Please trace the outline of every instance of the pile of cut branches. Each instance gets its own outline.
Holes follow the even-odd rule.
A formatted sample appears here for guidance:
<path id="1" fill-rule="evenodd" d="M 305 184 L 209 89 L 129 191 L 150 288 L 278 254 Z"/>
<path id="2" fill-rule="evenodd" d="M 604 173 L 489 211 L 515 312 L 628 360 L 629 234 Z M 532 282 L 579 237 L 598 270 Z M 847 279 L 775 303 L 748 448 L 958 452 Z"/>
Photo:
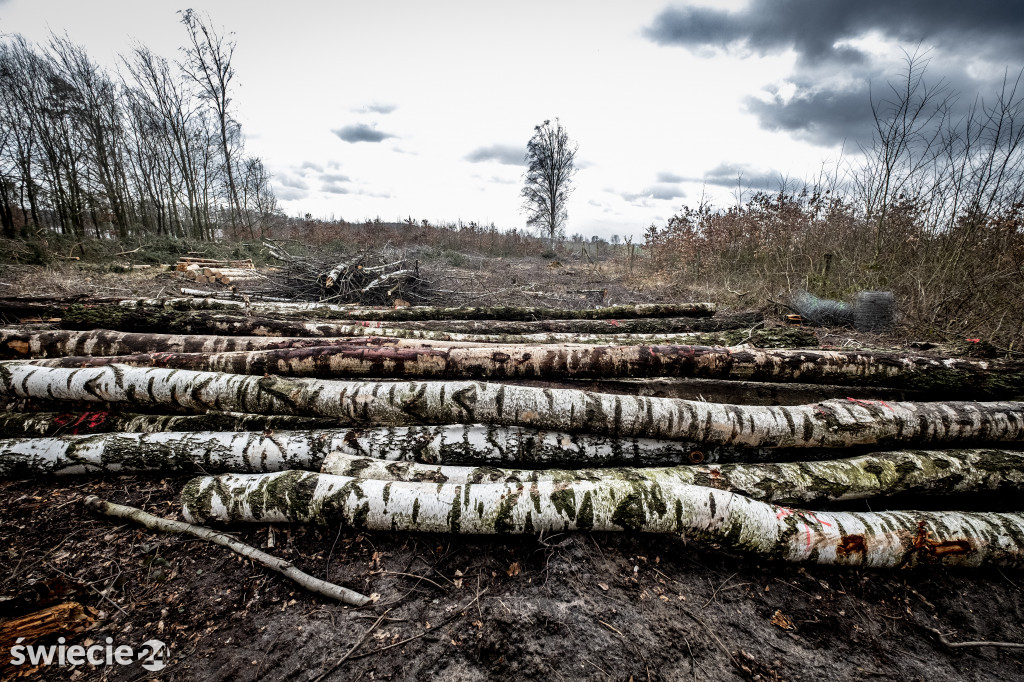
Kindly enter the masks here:
<path id="1" fill-rule="evenodd" d="M 392 305 L 405 303 L 420 303 L 432 300 L 431 283 L 421 277 L 418 260 L 411 260 L 389 248 L 373 251 L 366 249 L 345 256 L 314 254 L 296 255 L 271 242 L 263 242 L 269 253 L 280 264 L 267 274 L 267 282 L 258 289 L 253 289 L 252 293 L 277 296 L 302 301 L 324 301 L 370 305 Z"/>

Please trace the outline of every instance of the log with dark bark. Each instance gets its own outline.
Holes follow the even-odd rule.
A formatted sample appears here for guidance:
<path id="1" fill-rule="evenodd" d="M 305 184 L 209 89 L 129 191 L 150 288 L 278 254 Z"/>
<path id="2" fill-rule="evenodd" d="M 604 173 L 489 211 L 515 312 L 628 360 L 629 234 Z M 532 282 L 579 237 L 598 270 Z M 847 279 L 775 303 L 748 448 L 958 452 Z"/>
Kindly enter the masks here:
<path id="1" fill-rule="evenodd" d="M 169 414 L 150 414 L 90 409 L 74 411 L 50 412 L 20 412 L 6 411 L 0 414 L 0 438 L 14 438 L 124 432 L 152 433 L 174 431 L 190 432 L 199 431 L 254 431 L 264 433 L 286 430 L 329 429 L 337 426 L 337 421 L 330 418 L 287 415 L 261 415 L 225 412 L 213 412 L 195 415 Z"/>
<path id="2" fill-rule="evenodd" d="M 363 308 L 321 303 L 295 303 L 241 302 L 210 299 L 179 298 L 175 299 L 132 299 L 120 301 L 119 306 L 129 308 L 135 307 L 179 310 L 246 311 L 268 316 L 301 319 L 331 319 L 377 321 L 406 320 L 586 320 L 676 317 L 711 317 L 715 313 L 716 305 L 709 303 L 654 304 L 621 305 L 591 309 L 567 309 L 503 306 L 446 308 L 426 306 L 413 306 L 394 308 Z"/>
<path id="3" fill-rule="evenodd" d="M 406 321 L 398 320 L 374 323 L 396 329 L 410 329 L 464 333 L 498 335 L 552 333 L 591 334 L 676 334 L 694 332 L 710 332 L 745 329 L 764 322 L 764 314 L 757 312 L 744 312 L 731 314 L 717 314 L 712 317 L 641 318 L 627 319 L 510 321 L 506 320 L 436 320 Z"/>
<path id="4" fill-rule="evenodd" d="M 90 367 L 115 363 L 144 367 L 161 367 L 234 373 L 326 378 L 369 377 L 531 379 L 672 377 L 712 378 L 733 380 L 843 384 L 927 391 L 935 395 L 980 398 L 1015 398 L 1024 394 L 1024 363 L 1017 362 L 931 357 L 887 353 L 814 350 L 776 350 L 677 345 L 594 346 L 502 346 L 435 348 L 353 347 L 333 346 L 218 353 L 152 353 L 111 357 L 82 356 L 36 360 L 32 363 L 52 367 Z"/>
<path id="5" fill-rule="evenodd" d="M 457 484 L 368 480 L 298 471 L 269 474 L 230 474 L 193 479 L 182 490 L 183 516 L 194 522 L 300 522 L 371 530 L 501 534 L 576 531 L 634 531 L 677 534 L 721 544 L 728 548 L 782 560 L 874 567 L 908 567 L 918 565 L 999 566 L 1024 567 L 1024 514 L 941 511 L 836 512 L 808 511 L 773 505 L 733 493 L 701 486 L 630 480 L 612 480 L 564 482 Z"/>
<path id="6" fill-rule="evenodd" d="M 195 411 L 211 410 L 332 417 L 347 425 L 388 425 L 484 423 L 626 437 L 661 438 L 746 447 L 844 447 L 863 445 L 910 443 L 944 447 L 1024 440 L 1024 402 L 962 402 L 918 403 L 833 400 L 804 406 L 744 406 L 633 396 L 623 396 L 465 381 L 411 382 L 333 381 L 110 365 L 102 367 L 72 369 L 40 367 L 25 361 L 4 361 L 0 363 L 0 398 L 64 400 L 159 405 Z"/>

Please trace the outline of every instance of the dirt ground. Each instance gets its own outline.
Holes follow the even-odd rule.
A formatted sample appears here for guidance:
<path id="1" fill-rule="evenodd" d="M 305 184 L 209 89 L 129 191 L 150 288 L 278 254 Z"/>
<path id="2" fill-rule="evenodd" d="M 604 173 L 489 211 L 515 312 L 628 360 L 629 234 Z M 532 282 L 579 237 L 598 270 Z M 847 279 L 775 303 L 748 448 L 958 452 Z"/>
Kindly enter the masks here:
<path id="1" fill-rule="evenodd" d="M 85 631 L 67 635 L 68 645 L 112 642 L 134 646 L 155 638 L 170 647 L 164 670 L 150 672 L 138 664 L 66 667 L 11 666 L 9 651 L 0 650 L 0 680 L 26 673 L 31 679 L 74 680 L 574 680 L 865 680 L 1024 680 L 1024 649 L 949 646 L 943 643 L 985 640 L 1024 642 L 1024 574 L 997 569 L 957 570 L 931 566 L 899 572 L 770 563 L 675 536 L 583 533 L 542 537 L 457 537 L 445 535 L 365 533 L 301 527 L 259 525 L 233 529 L 242 540 L 294 563 L 301 571 L 380 598 L 371 606 L 355 609 L 318 598 L 280 576 L 207 542 L 156 533 L 86 511 L 81 500 L 91 494 L 171 518 L 178 517 L 178 493 L 186 478 L 123 477 L 0 482 L 0 622 L 71 600 L 82 605 Z M 554 267 L 539 261 L 486 275 L 495 303 L 593 305 L 579 290 L 607 289 L 602 303 L 701 299 L 701 292 L 628 289 L 594 269 Z M 160 275 L 131 275 L 122 279 L 27 272 L 5 278 L 21 293 L 49 294 L 168 295 L 175 283 Z M 846 332 L 819 336 L 829 346 L 869 341 Z M 969 500 L 978 508 L 1020 509 L 1019 500 Z M 532 280 L 528 288 L 553 292 L 549 298 L 523 296 L 522 278 Z"/>
<path id="2" fill-rule="evenodd" d="M 0 484 L 0 596 L 0 618 L 35 610 L 51 602 L 78 601 L 96 621 L 69 643 L 164 641 L 170 651 L 165 670 L 150 673 L 136 665 L 40 668 L 32 679 L 131 680 L 423 680 L 535 679 L 540 680 L 812 680 L 817 679 L 1020 680 L 1024 651 L 983 647 L 949 649 L 940 642 L 936 629 L 952 641 L 987 640 L 1024 641 L 1024 575 L 997 570 L 953 570 L 935 567 L 896 572 L 768 563 L 668 535 L 584 534 L 520 538 L 339 532 L 305 527 L 261 526 L 238 529 L 239 538 L 269 550 L 311 574 L 380 598 L 372 607 L 352 608 L 314 597 L 286 579 L 207 542 L 155 533 L 85 511 L 80 500 L 89 493 L 174 518 L 182 479 L 128 476 L 102 479 L 64 479 L 57 483 L 14 481 Z M 5 651 L 1 677 L 13 671 Z"/>

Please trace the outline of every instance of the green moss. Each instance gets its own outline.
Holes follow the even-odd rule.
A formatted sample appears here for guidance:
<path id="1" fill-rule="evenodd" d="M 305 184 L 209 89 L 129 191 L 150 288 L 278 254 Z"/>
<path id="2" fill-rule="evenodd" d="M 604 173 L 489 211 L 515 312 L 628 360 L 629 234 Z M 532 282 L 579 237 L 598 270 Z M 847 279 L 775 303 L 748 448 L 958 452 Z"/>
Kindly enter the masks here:
<path id="1" fill-rule="evenodd" d="M 594 523 L 594 511 L 591 491 L 586 491 L 584 495 L 578 511 L 576 522 L 576 529 L 586 531 L 593 529 Z"/>
<path id="2" fill-rule="evenodd" d="M 494 529 L 496 533 L 505 533 L 514 532 L 515 528 L 512 517 L 512 512 L 519 500 L 525 488 L 520 484 L 515 491 L 508 494 L 498 504 L 493 523 Z"/>
<path id="3" fill-rule="evenodd" d="M 550 494 L 550 499 L 556 510 L 561 514 L 572 520 L 577 516 L 575 490 L 571 487 L 567 487 L 562 489 L 557 489 Z"/>

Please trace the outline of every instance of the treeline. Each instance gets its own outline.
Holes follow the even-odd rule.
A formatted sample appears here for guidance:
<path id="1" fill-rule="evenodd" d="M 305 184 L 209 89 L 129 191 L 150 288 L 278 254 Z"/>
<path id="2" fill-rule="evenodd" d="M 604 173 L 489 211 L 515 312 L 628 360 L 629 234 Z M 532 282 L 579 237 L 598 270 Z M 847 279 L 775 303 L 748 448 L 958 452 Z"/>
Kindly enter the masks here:
<path id="1" fill-rule="evenodd" d="M 931 334 L 955 338 L 980 337 L 1017 351 L 1024 342 L 1024 78 L 1010 74 L 999 91 L 966 107 L 953 92 L 925 82 L 923 64 L 911 58 L 900 81 L 891 84 L 888 94 L 873 101 L 874 138 L 854 161 L 800 187 L 781 183 L 778 192 L 759 192 L 727 209 L 705 204 L 684 208 L 663 226 L 652 225 L 645 234 L 645 249 L 659 269 L 675 273 L 680 282 L 709 282 L 734 292 L 749 292 L 774 298 L 800 288 L 831 298 L 848 298 L 857 290 L 884 289 L 896 292 L 902 318 L 923 336 Z"/>
<path id="2" fill-rule="evenodd" d="M 102 67 L 66 36 L 52 35 L 46 45 L 34 45 L 18 34 L 0 41 L 0 223 L 5 238 L 30 238 L 52 234 L 125 240 L 142 235 L 162 235 L 200 240 L 228 237 L 260 238 L 279 213 L 262 160 L 246 154 L 241 130 L 232 107 L 234 70 L 231 63 L 235 43 L 218 33 L 189 9 L 180 14 L 188 38 L 178 61 L 165 58 L 140 45 L 124 56 L 115 72 Z"/>

